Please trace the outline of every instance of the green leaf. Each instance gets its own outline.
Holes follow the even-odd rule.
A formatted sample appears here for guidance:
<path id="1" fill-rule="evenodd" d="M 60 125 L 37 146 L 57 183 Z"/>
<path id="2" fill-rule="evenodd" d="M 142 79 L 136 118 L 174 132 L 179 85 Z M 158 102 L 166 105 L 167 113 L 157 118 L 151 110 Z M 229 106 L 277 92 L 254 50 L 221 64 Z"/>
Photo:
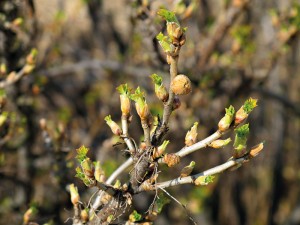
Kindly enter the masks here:
<path id="1" fill-rule="evenodd" d="M 178 24 L 179 26 L 179 22 L 175 14 L 175 13 L 165 9 L 159 9 L 157 13 L 160 16 L 168 22 L 174 22 Z"/>
<path id="2" fill-rule="evenodd" d="M 137 222 L 141 220 L 142 219 L 142 215 L 140 214 L 135 210 L 131 213 L 130 218 L 131 222 Z"/>
<path id="3" fill-rule="evenodd" d="M 227 108 L 225 108 L 226 114 L 227 115 L 231 117 L 233 117 L 235 112 L 235 110 L 233 106 L 231 105 Z"/>
<path id="4" fill-rule="evenodd" d="M 155 202 L 156 207 L 156 211 L 157 213 L 161 213 L 161 212 L 163 208 L 166 204 L 170 203 L 171 200 L 167 197 L 164 193 L 160 192 Z"/>
<path id="5" fill-rule="evenodd" d="M 159 86 L 163 85 L 162 84 L 162 77 L 156 74 L 153 74 L 150 76 L 154 84 L 158 85 Z"/>
<path id="6" fill-rule="evenodd" d="M 87 154 L 89 150 L 89 149 L 82 145 L 81 147 L 76 150 L 77 151 L 77 155 L 76 157 L 79 162 L 80 163 L 86 159 L 87 158 Z"/>
<path id="7" fill-rule="evenodd" d="M 122 84 L 116 88 L 119 92 L 121 94 L 123 94 L 129 96 L 130 94 L 131 89 L 129 88 L 127 83 L 123 84 Z"/>
<path id="8" fill-rule="evenodd" d="M 248 114 L 257 106 L 257 99 L 252 99 L 251 97 L 247 100 L 246 100 L 243 106 L 244 111 Z"/>

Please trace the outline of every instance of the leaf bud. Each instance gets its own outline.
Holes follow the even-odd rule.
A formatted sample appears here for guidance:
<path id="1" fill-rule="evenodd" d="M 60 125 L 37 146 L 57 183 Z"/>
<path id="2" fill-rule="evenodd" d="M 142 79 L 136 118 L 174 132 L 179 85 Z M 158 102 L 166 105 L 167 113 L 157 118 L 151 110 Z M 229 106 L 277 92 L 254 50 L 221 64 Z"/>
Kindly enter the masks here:
<path id="1" fill-rule="evenodd" d="M 199 186 L 202 185 L 208 185 L 208 184 L 213 182 L 214 176 L 210 175 L 206 175 L 208 176 L 200 176 L 194 181 L 195 185 Z"/>
<path id="2" fill-rule="evenodd" d="M 37 49 L 33 48 L 29 54 L 30 55 L 27 55 L 26 59 L 26 63 L 30 65 L 31 65 L 35 64 L 38 52 Z"/>
<path id="3" fill-rule="evenodd" d="M 118 92 L 119 90 L 120 96 L 121 110 L 123 117 L 124 115 L 127 119 L 130 115 L 130 110 L 131 106 L 130 101 L 130 88 L 128 88 L 128 84 L 123 84 L 118 87 L 117 88 Z"/>
<path id="4" fill-rule="evenodd" d="M 34 206 L 32 206 L 24 213 L 23 218 L 23 224 L 29 224 L 30 220 L 34 219 L 33 218 L 37 213 L 37 208 Z"/>
<path id="5" fill-rule="evenodd" d="M 172 80 L 171 85 L 171 90 L 177 95 L 184 95 L 189 94 L 192 90 L 191 83 L 190 79 L 186 76 L 182 74 L 181 74 L 179 75 L 178 75 Z"/>
<path id="6" fill-rule="evenodd" d="M 144 92 L 141 91 L 139 87 L 138 87 L 135 92 L 135 93 L 131 95 L 131 99 L 136 102 L 135 103 L 135 104 L 137 112 L 141 119 L 142 120 L 148 120 L 148 119 L 150 115 L 150 111 L 147 103 L 146 102 L 144 95 Z"/>
<path id="7" fill-rule="evenodd" d="M 159 99 L 164 102 L 168 101 L 169 95 L 165 87 L 162 82 L 162 77 L 161 77 L 156 74 L 153 74 L 149 77 L 151 77 L 153 82 L 155 86 L 155 93 L 158 98 Z"/>
<path id="8" fill-rule="evenodd" d="M 244 105 L 238 110 L 235 116 L 235 126 L 239 125 L 240 124 L 245 121 L 250 113 L 257 105 L 257 99 L 253 99 L 250 97 L 249 99 L 245 101 Z"/>
<path id="9" fill-rule="evenodd" d="M 231 138 L 230 138 L 223 140 L 219 139 L 214 141 L 209 145 L 210 147 L 218 149 L 218 148 L 222 148 L 231 142 Z"/>
<path id="10" fill-rule="evenodd" d="M 218 129 L 223 132 L 227 130 L 230 126 L 234 118 L 235 109 L 234 108 L 231 104 L 229 107 L 225 109 L 226 112 L 224 117 L 219 121 L 218 125 Z"/>
<path id="11" fill-rule="evenodd" d="M 180 161 L 180 157 L 177 155 L 173 153 L 168 154 L 164 155 L 164 159 L 163 157 L 165 163 L 169 166 L 167 167 L 172 167 L 179 163 Z"/>
<path id="12" fill-rule="evenodd" d="M 104 118 L 104 119 L 108 125 L 111 129 L 114 134 L 120 136 L 122 133 L 122 131 L 118 124 L 111 119 L 111 115 L 109 115 Z"/>
<path id="13" fill-rule="evenodd" d="M 188 131 L 185 137 L 185 144 L 186 146 L 190 146 L 196 143 L 197 139 L 198 132 L 197 134 L 197 132 L 198 122 L 195 122 L 190 131 Z"/>
<path id="14" fill-rule="evenodd" d="M 154 149 L 153 154 L 153 158 L 155 159 L 160 157 L 165 152 L 166 148 L 170 141 L 168 140 L 164 140 L 164 142 L 158 147 Z"/>
<path id="15" fill-rule="evenodd" d="M 69 188 L 70 188 L 71 201 L 73 205 L 77 205 L 79 203 L 80 199 L 80 198 L 77 187 L 76 188 L 74 184 L 70 184 Z"/>
<path id="16" fill-rule="evenodd" d="M 250 158 L 254 158 L 255 157 L 262 151 L 264 147 L 264 143 L 263 142 L 251 148 L 251 151 L 250 149 L 249 154 Z"/>
<path id="17" fill-rule="evenodd" d="M 89 158 L 84 159 L 81 163 L 81 166 L 84 174 L 89 178 L 94 178 L 94 169 L 93 164 Z"/>
<path id="18" fill-rule="evenodd" d="M 83 223 L 84 224 L 86 224 L 89 220 L 89 212 L 88 208 L 84 208 L 86 209 L 81 210 L 80 216 L 81 220 Z"/>
<path id="19" fill-rule="evenodd" d="M 0 63 L 0 73 L 1 77 L 2 75 L 6 75 L 7 71 L 7 69 L 6 64 L 2 63 L 1 65 Z"/>
<path id="20" fill-rule="evenodd" d="M 246 124 L 236 129 L 235 130 L 235 140 L 233 145 L 234 147 L 234 158 L 239 158 L 245 155 L 246 153 L 246 147 L 247 139 L 249 132 L 249 124 Z"/>

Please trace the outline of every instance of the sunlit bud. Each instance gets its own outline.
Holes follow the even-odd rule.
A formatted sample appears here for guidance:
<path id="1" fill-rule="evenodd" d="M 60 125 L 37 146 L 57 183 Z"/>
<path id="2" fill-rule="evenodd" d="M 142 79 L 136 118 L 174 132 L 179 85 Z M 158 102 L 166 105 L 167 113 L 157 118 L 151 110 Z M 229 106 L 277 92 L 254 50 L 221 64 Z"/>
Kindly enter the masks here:
<path id="1" fill-rule="evenodd" d="M 194 181 L 195 185 L 199 186 L 202 185 L 208 185 L 208 184 L 213 182 L 214 176 L 210 175 L 206 175 L 208 176 L 200 176 Z"/>
<path id="2" fill-rule="evenodd" d="M 24 213 L 23 218 L 23 224 L 29 224 L 30 220 L 32 220 L 33 217 L 37 214 L 37 210 L 36 207 L 33 206 L 31 207 Z"/>
<path id="3" fill-rule="evenodd" d="M 218 125 L 218 129 L 223 132 L 224 131 L 226 131 L 230 126 L 234 118 L 234 116 L 235 110 L 233 106 L 231 105 L 230 107 L 225 109 L 226 112 L 224 117 L 219 121 Z"/>
<path id="4" fill-rule="evenodd" d="M 162 82 L 162 77 L 157 75 L 158 74 L 153 74 L 149 77 L 151 77 L 153 82 L 155 86 L 155 93 L 158 98 L 159 99 L 164 102 L 166 102 L 168 99 L 169 95 L 165 87 Z"/>
<path id="5" fill-rule="evenodd" d="M 193 161 L 191 161 L 189 165 L 184 167 L 181 171 L 180 175 L 181 179 L 182 177 L 186 177 L 190 175 L 193 170 L 195 166 L 195 162 Z"/>
<path id="6" fill-rule="evenodd" d="M 141 220 L 142 219 L 142 215 L 136 212 L 138 211 L 134 210 L 129 216 L 129 221 L 132 222 L 136 222 Z"/>
<path id="7" fill-rule="evenodd" d="M 34 70 L 35 66 L 34 64 L 26 64 L 23 69 L 24 73 L 25 74 L 29 74 Z"/>
<path id="8" fill-rule="evenodd" d="M 213 141 L 209 146 L 213 148 L 217 148 L 215 149 L 221 148 L 225 146 L 231 142 L 231 138 L 227 138 L 229 139 L 221 140 L 221 139 Z"/>
<path id="9" fill-rule="evenodd" d="M 79 203 L 80 199 L 80 198 L 77 187 L 74 186 L 74 184 L 70 184 L 69 188 L 70 188 L 71 201 L 73 205 L 77 205 Z"/>
<path id="10" fill-rule="evenodd" d="M 122 133 L 122 131 L 118 124 L 111 119 L 111 115 L 109 115 L 104 118 L 104 119 L 109 127 L 111 128 L 112 132 L 116 135 L 120 136 Z"/>
<path id="11" fill-rule="evenodd" d="M 142 120 L 146 120 L 148 119 L 150 115 L 150 111 L 147 103 L 146 102 L 144 95 L 144 92 L 141 91 L 139 87 L 138 87 L 135 92 L 135 93 L 131 95 L 131 99 L 136 102 L 135 103 L 135 104 L 137 112 L 141 119 Z"/>
<path id="12" fill-rule="evenodd" d="M 181 105 L 180 99 L 176 96 L 175 96 L 173 101 L 172 110 L 174 110 L 178 109 Z"/>
<path id="13" fill-rule="evenodd" d="M 169 166 L 167 167 L 172 167 L 180 162 L 180 157 L 177 155 L 173 153 L 168 154 L 164 155 L 164 159 L 163 157 L 165 163 Z"/>
<path id="14" fill-rule="evenodd" d="M 43 119 L 40 119 L 39 124 L 40 124 L 40 128 L 43 130 L 45 130 L 47 125 L 46 123 L 46 119 L 45 118 L 41 118 Z"/>
<path id="15" fill-rule="evenodd" d="M 114 216 L 113 215 L 109 215 L 107 218 L 107 222 L 110 223 L 114 220 Z"/>
<path id="16" fill-rule="evenodd" d="M 183 31 L 179 24 L 175 22 L 168 22 L 167 25 L 167 32 L 169 36 L 172 40 L 173 41 L 177 39 L 178 40 L 183 35 Z"/>
<path id="17" fill-rule="evenodd" d="M 190 146 L 196 143 L 197 139 L 198 132 L 197 134 L 197 132 L 198 122 L 195 122 L 190 131 L 188 131 L 185 137 L 185 144 L 186 146 Z"/>
<path id="18" fill-rule="evenodd" d="M 2 63 L 0 66 L 0 75 L 6 75 L 7 71 L 7 69 L 6 64 Z"/>
<path id="19" fill-rule="evenodd" d="M 170 141 L 168 140 L 164 140 L 164 142 L 158 147 L 154 149 L 153 154 L 153 158 L 155 158 L 153 159 L 158 158 L 165 152 L 166 148 Z"/>
<path id="20" fill-rule="evenodd" d="M 141 148 L 139 148 L 141 152 L 145 151 L 147 147 L 147 146 L 145 142 L 141 142 L 140 147 Z"/>
<path id="21" fill-rule="evenodd" d="M 249 99 L 245 101 L 244 105 L 236 112 L 235 119 L 235 126 L 239 125 L 240 124 L 244 121 L 245 121 L 248 116 L 253 109 L 257 106 L 257 99 L 255 99 L 249 98 Z"/>
<path id="22" fill-rule="evenodd" d="M 175 47 L 172 43 L 172 41 L 169 37 L 165 36 L 160 32 L 156 37 L 160 45 L 165 53 L 170 53 L 170 54 L 174 53 L 175 49 Z"/>
<path id="23" fill-rule="evenodd" d="M 122 115 L 129 117 L 130 113 L 130 106 L 131 108 L 130 99 L 130 88 L 128 88 L 128 84 L 123 84 L 118 87 L 117 88 L 120 94 L 120 99 Z"/>
<path id="24" fill-rule="evenodd" d="M 6 79 L 8 83 L 9 82 L 13 82 L 15 80 L 16 76 L 17 75 L 15 71 L 13 71 L 9 73 Z"/>
<path id="25" fill-rule="evenodd" d="M 97 161 L 95 164 L 95 169 L 94 176 L 97 181 L 100 182 L 100 183 L 105 181 L 105 177 L 104 172 L 101 166 L 100 161 Z"/>
<path id="26" fill-rule="evenodd" d="M 14 19 L 12 22 L 13 25 L 17 27 L 21 26 L 23 24 L 24 20 L 22 18 L 18 17 L 19 18 Z"/>
<path id="27" fill-rule="evenodd" d="M 171 62 L 171 57 L 173 57 L 167 54 L 166 59 L 167 62 L 170 66 Z"/>
<path id="28" fill-rule="evenodd" d="M 81 220 L 84 224 L 88 222 L 89 220 L 89 212 L 88 208 L 84 208 L 86 209 L 81 210 L 80 216 Z"/>
<path id="29" fill-rule="evenodd" d="M 184 95 L 189 94 L 192 90 L 191 83 L 190 79 L 186 76 L 182 74 L 181 74 L 179 75 L 178 75 L 172 80 L 171 85 L 171 90 L 177 95 Z"/>
<path id="30" fill-rule="evenodd" d="M 116 180 L 115 184 L 112 186 L 117 189 L 121 188 L 121 184 L 120 180 Z"/>
<path id="31" fill-rule="evenodd" d="M 250 149 L 249 154 L 250 158 L 256 157 L 263 149 L 264 148 L 264 144 L 263 142 L 251 148 L 251 151 Z"/>
<path id="32" fill-rule="evenodd" d="M 245 155 L 246 153 L 246 147 L 247 139 L 249 132 L 249 124 L 246 124 L 236 129 L 235 130 L 235 140 L 233 145 L 235 150 L 234 153 L 233 157 L 235 158 L 239 158 Z"/>
<path id="33" fill-rule="evenodd" d="M 81 166 L 84 174 L 88 177 L 90 178 L 94 178 L 94 169 L 93 164 L 89 158 L 84 159 L 81 163 Z"/>
<path id="34" fill-rule="evenodd" d="M 37 49 L 33 48 L 30 53 L 31 54 L 27 55 L 26 59 L 26 63 L 31 65 L 34 64 L 35 64 L 38 52 Z"/>

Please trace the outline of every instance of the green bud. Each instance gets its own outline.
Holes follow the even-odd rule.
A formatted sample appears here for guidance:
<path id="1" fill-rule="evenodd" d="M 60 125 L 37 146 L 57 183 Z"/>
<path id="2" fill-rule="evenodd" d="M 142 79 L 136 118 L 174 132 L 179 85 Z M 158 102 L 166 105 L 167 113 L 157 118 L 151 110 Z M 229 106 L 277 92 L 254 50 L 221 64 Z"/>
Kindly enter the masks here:
<path id="1" fill-rule="evenodd" d="M 122 131 L 118 124 L 111 119 L 111 115 L 109 115 L 104 118 L 104 119 L 109 127 L 111 128 L 112 132 L 116 135 L 120 136 L 122 133 Z"/>
<path id="2" fill-rule="evenodd" d="M 221 148 L 227 145 L 231 142 L 231 138 L 227 138 L 229 139 L 221 140 L 221 139 L 213 141 L 209 146 L 213 148 Z"/>
<path id="3" fill-rule="evenodd" d="M 121 108 L 122 114 L 123 115 L 127 117 L 129 117 L 130 113 L 130 93 L 131 89 L 129 87 L 128 89 L 128 84 L 123 84 L 116 88 L 119 91 L 120 95 Z"/>
<path id="4" fill-rule="evenodd" d="M 230 126 L 234 118 L 234 116 L 235 110 L 233 106 L 232 105 L 224 110 L 226 111 L 226 112 L 224 117 L 219 121 L 218 126 L 219 130 L 223 132 L 227 130 Z"/>
<path id="5" fill-rule="evenodd" d="M 239 158 L 243 156 L 246 152 L 246 147 L 247 139 L 249 132 L 249 124 L 246 124 L 236 129 L 235 130 L 235 138 L 234 145 L 233 145 L 235 150 L 234 152 L 234 156 L 235 158 Z"/>
<path id="6" fill-rule="evenodd" d="M 255 99 L 249 98 L 249 99 L 245 101 L 244 105 L 237 111 L 235 118 L 235 126 L 239 125 L 240 124 L 244 121 L 245 121 L 248 116 L 257 105 L 257 99 Z"/>
<path id="7" fill-rule="evenodd" d="M 161 77 L 156 74 L 153 74 L 149 77 L 151 77 L 153 82 L 155 86 L 155 93 L 158 98 L 159 99 L 164 102 L 166 102 L 168 99 L 169 95 L 165 87 L 162 82 L 162 77 Z"/>
<path id="8" fill-rule="evenodd" d="M 170 142 L 169 140 L 164 140 L 164 142 L 159 147 L 154 149 L 153 153 L 153 157 L 154 159 L 156 158 L 160 158 L 158 157 L 162 156 L 165 151 L 167 146 Z"/>
<path id="9" fill-rule="evenodd" d="M 150 111 L 147 103 L 146 102 L 144 94 L 145 93 L 140 90 L 140 87 L 138 87 L 135 92 L 135 93 L 131 95 L 131 99 L 136 102 L 135 103 L 135 104 L 137 112 L 141 119 L 142 120 L 146 120 L 148 119 L 150 115 Z"/>
<path id="10" fill-rule="evenodd" d="M 70 184 L 69 189 L 70 187 L 71 201 L 73 205 L 77 205 L 79 203 L 80 199 L 80 198 L 77 187 L 74 186 L 74 184 Z"/>
<path id="11" fill-rule="evenodd" d="M 169 37 L 165 36 L 160 32 L 156 37 L 159 42 L 160 45 L 165 53 L 174 53 L 175 49 L 175 47 L 172 43 L 172 41 Z"/>
<path id="12" fill-rule="evenodd" d="M 185 139 L 185 144 L 186 146 L 190 146 L 196 143 L 197 139 L 198 132 L 197 134 L 197 132 L 198 122 L 195 122 L 190 131 L 187 132 Z"/>
<path id="13" fill-rule="evenodd" d="M 208 184 L 213 182 L 214 176 L 210 175 L 206 175 L 208 176 L 200 176 L 194 181 L 195 185 L 199 186 L 202 185 L 208 185 Z"/>
<path id="14" fill-rule="evenodd" d="M 93 164 L 89 158 L 87 158 L 81 162 L 81 166 L 84 174 L 89 178 L 94 178 L 94 169 Z"/>

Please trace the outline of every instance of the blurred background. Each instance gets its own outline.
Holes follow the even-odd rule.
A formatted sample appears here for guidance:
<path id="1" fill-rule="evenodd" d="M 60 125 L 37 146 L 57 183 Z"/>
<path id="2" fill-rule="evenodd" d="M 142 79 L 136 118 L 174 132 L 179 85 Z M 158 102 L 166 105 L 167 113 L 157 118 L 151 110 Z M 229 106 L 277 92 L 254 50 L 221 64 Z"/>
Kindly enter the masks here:
<path id="1" fill-rule="evenodd" d="M 75 177 L 74 150 L 84 145 L 90 148 L 90 157 L 94 160 L 100 160 L 108 175 L 126 159 L 117 140 L 105 124 L 104 117 L 109 114 L 118 122 L 120 117 L 119 98 L 116 87 L 125 82 L 134 88 L 140 86 L 145 90 L 153 115 L 162 114 L 162 105 L 156 97 L 149 76 L 154 72 L 164 77 L 164 83 L 168 84 L 168 65 L 155 37 L 161 31 L 165 30 L 164 22 L 155 14 L 158 8 L 163 7 L 176 12 L 182 25 L 187 27 L 187 40 L 181 51 L 179 62 L 179 72 L 189 76 L 193 85 L 193 93 L 181 99 L 181 107 L 173 114 L 167 139 L 171 141 L 166 152 L 175 152 L 183 147 L 185 134 L 196 121 L 200 122 L 199 140 L 214 132 L 220 119 L 224 114 L 224 108 L 232 104 L 237 110 L 249 96 L 259 99 L 258 106 L 249 117 L 250 129 L 249 147 L 265 140 L 265 149 L 259 156 L 235 171 L 228 171 L 216 177 L 215 182 L 203 187 L 184 185 L 167 189 L 173 196 L 185 204 L 198 224 L 213 225 L 293 225 L 300 224 L 300 73 L 300 2 L 289 0 L 152 0 L 121 0 L 117 1 L 95 0 L 2 0 L 0 4 L 0 63 L 5 63 L 8 71 L 20 71 L 31 48 L 38 49 L 38 60 L 34 72 L 0 93 L 7 103 L 1 110 L 2 114 L 0 128 L 0 224 L 21 224 L 24 212 L 34 203 L 38 210 L 35 221 L 41 224 L 71 224 L 72 208 L 66 186 L 74 182 L 79 188 L 84 204 L 88 204 L 89 198 L 95 189 L 89 190 Z M 219 150 L 208 148 L 191 154 L 172 170 L 162 167 L 161 181 L 177 177 L 182 167 L 192 160 L 196 161 L 195 174 L 224 162 L 232 155 L 230 147 Z M 155 224 L 192 224 L 183 208 L 172 200 L 165 208 Z M 153 194 L 137 195 L 136 209 L 140 212 L 146 211 L 153 200 Z M 129 129 L 130 135 L 139 142 L 142 131 L 137 115 L 134 111 L 133 120 Z M 39 123 L 42 118 L 46 119 L 47 130 L 41 130 Z M 6 24 L 14 22 L 18 17 L 23 19 L 13 27 Z M 125 172 L 120 178 L 124 183 L 129 177 Z"/>

